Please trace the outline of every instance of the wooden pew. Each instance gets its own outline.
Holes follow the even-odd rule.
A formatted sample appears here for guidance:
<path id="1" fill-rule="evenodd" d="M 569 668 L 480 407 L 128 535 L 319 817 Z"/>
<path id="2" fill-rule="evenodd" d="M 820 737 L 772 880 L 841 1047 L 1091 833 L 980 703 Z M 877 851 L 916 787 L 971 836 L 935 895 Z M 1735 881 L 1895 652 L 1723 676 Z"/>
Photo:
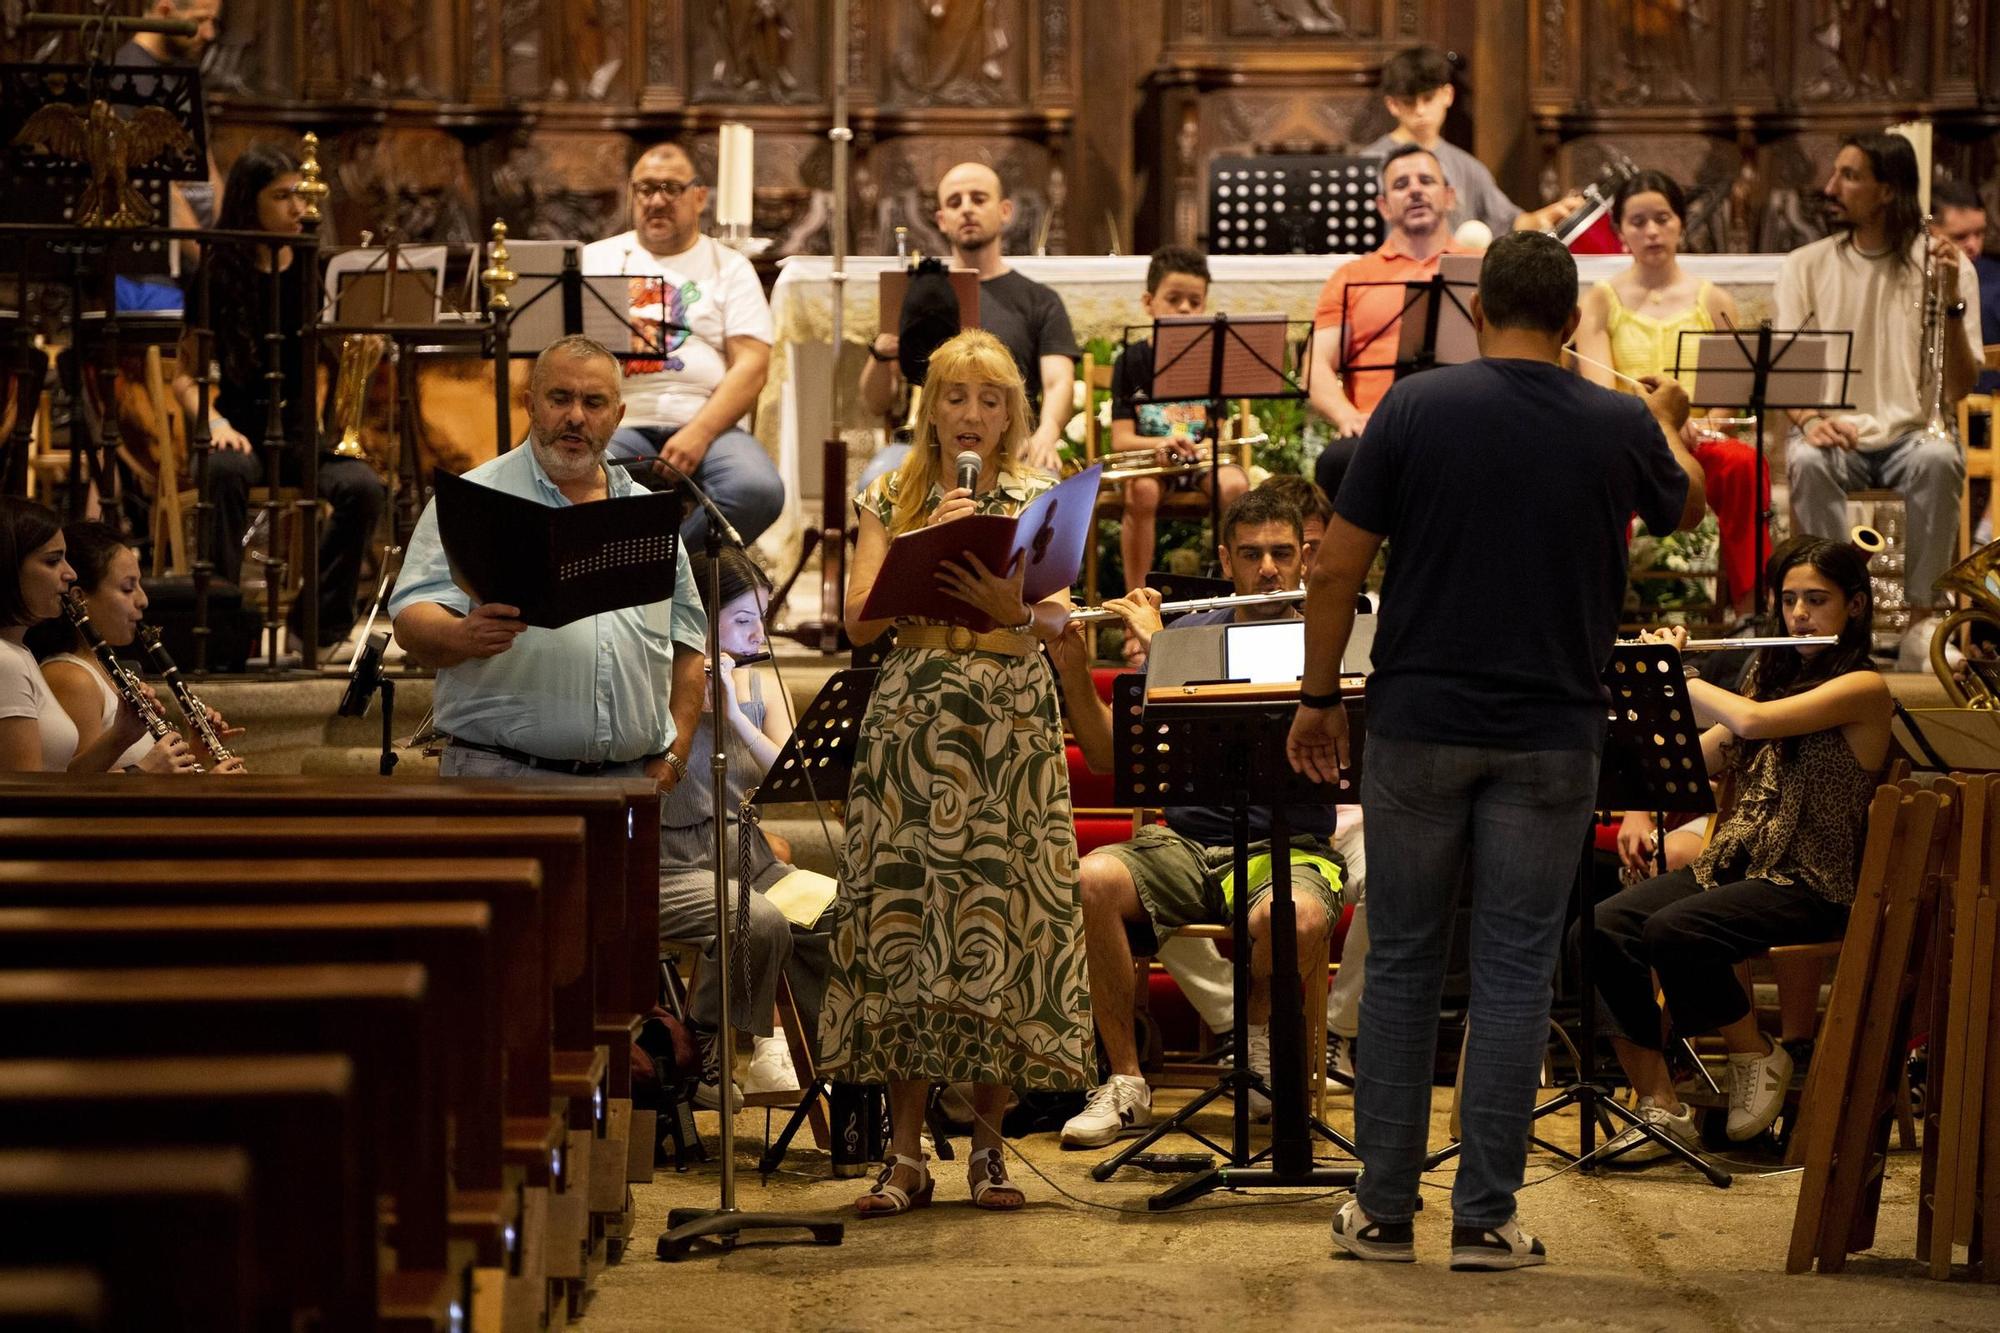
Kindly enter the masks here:
<path id="1" fill-rule="evenodd" d="M 548 1275 L 582 1282 L 593 1259 L 604 1258 L 605 1218 L 593 1230 L 587 1181 L 598 1139 L 607 1136 L 609 1049 L 597 1040 L 593 937 L 607 917 L 623 925 L 624 884 L 602 879 L 593 886 L 586 870 L 584 822 L 575 816 L 490 817 L 386 815 L 359 821 L 339 816 L 240 818 L 232 814 L 173 818 L 113 816 L 84 819 L 0 818 L 0 858 L 42 859 L 223 855 L 251 858 L 361 854 L 427 859 L 490 855 L 530 857 L 542 863 L 545 929 L 550 932 L 555 1002 L 552 1077 L 558 1112 L 567 1115 L 566 1169 L 574 1186 L 552 1194 Z M 624 1194 L 621 1168 L 610 1213 L 622 1214 Z M 621 1141 L 613 1154 L 622 1168 L 626 1147 Z"/>
<path id="2" fill-rule="evenodd" d="M 377 1316 L 374 1141 L 362 1133 L 352 1095 L 353 1065 L 342 1055 L 0 1061 L 0 1120 L 13 1147 L 81 1149 L 206 1146 L 242 1148 L 251 1165 L 253 1320 L 260 1328 L 366 1328 Z"/>
<path id="3" fill-rule="evenodd" d="M 495 1164 L 489 1142 L 458 1141 L 456 1213 L 479 1231 L 481 1196 L 497 1191 L 484 1230 L 507 1223 L 513 1173 L 522 1173 L 515 1254 L 506 1265 L 503 1321 L 509 1329 L 539 1324 L 546 1305 L 549 1194 L 561 1188 L 565 1125 L 551 1110 L 551 990 L 548 983 L 550 935 L 543 920 L 539 864 L 529 860 L 469 858 L 461 861 L 262 861 L 0 862 L 0 913 L 46 911 L 51 903 L 72 914 L 91 910 L 161 912 L 177 905 L 207 906 L 244 914 L 234 925 L 239 935 L 253 935 L 274 917 L 293 923 L 290 933 L 300 934 L 330 906 L 470 903 L 488 913 L 492 959 L 498 982 L 497 1004 L 466 1033 L 472 1048 L 496 1030 L 505 1068 L 502 1094 L 491 1107 L 500 1118 L 500 1158 Z M 222 945 L 188 944 L 191 958 L 210 958 Z M 14 917 L 28 931 L 35 917 Z M 335 924 L 334 939 L 354 930 Z M 472 1131 L 492 1122 L 474 1116 Z"/>
<path id="4" fill-rule="evenodd" d="M 657 1131 L 650 1111 L 631 1124 L 629 1065 L 622 1057 L 642 1018 L 658 1000 L 657 920 L 660 799 L 651 780 L 609 779 L 510 781 L 479 779 L 330 784 L 321 778 L 254 776 L 231 780 L 227 810 L 231 815 L 258 816 L 311 813 L 437 815 L 469 812 L 484 815 L 575 814 L 586 821 L 590 876 L 595 881 L 625 885 L 623 917 L 601 912 L 593 921 L 599 1040 L 611 1051 L 607 1125 L 590 1178 L 601 1192 L 591 1206 L 600 1214 L 624 1201 L 615 1184 L 619 1169 L 611 1155 L 621 1140 L 627 1145 L 623 1177 L 628 1182 L 650 1181 Z M 128 813 L 136 808 L 175 817 L 217 814 L 213 790 L 143 775 L 10 775 L 4 777 L 6 810 L 13 815 L 96 816 Z"/>
<path id="5" fill-rule="evenodd" d="M 247 1054 L 338 1053 L 350 1060 L 367 1133 L 375 1137 L 393 1221 L 388 1231 L 397 1266 L 379 1280 L 379 1323 L 404 1329 L 448 1328 L 452 1309 L 470 1308 L 472 1256 L 449 1245 L 446 1140 L 439 1067 L 429 1056 L 440 1040 L 423 968 L 406 963 L 274 967 L 0 971 L 0 1029 L 9 1032 L 9 1049 L 27 1057 L 80 1058 L 129 1054 Z"/>
<path id="6" fill-rule="evenodd" d="M 252 1261 L 249 1160 L 241 1149 L 185 1148 L 170 1150 L 98 1150 L 0 1149 L 0 1216 L 6 1217 L 5 1259 L 10 1266 L 89 1268 L 101 1282 L 105 1327 L 179 1333 L 247 1333 L 251 1328 Z"/>
<path id="7" fill-rule="evenodd" d="M 474 1326 L 499 1328 L 505 1279 L 519 1270 L 524 1170 L 503 1167 L 504 1095 L 500 1034 L 506 1020 L 488 932 L 493 910 L 486 902 L 330 903 L 115 907 L 68 905 L 59 888 L 51 893 L 52 907 L 0 907 L 0 967 L 138 967 L 337 962 L 416 962 L 430 977 L 429 998 L 439 1008 L 438 1030 L 450 1035 L 437 1052 L 444 1066 L 444 1107 L 450 1128 L 455 1182 L 451 1200 L 451 1234 L 476 1246 Z"/>
<path id="8" fill-rule="evenodd" d="M 51 1266 L 47 1267 L 0 1269 L 0 1333 L 94 1333 L 107 1327 L 107 1296 L 103 1280 L 91 1269 L 79 1266 Z"/>

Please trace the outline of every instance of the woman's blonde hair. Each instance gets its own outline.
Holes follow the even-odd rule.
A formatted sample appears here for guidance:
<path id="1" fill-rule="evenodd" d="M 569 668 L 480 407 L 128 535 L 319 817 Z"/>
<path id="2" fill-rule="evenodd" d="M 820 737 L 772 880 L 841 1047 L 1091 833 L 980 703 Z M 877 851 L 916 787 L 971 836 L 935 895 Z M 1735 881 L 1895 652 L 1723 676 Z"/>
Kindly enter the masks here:
<path id="1" fill-rule="evenodd" d="M 997 453 L 997 467 L 1002 471 L 1017 469 L 1019 455 L 1028 438 L 1028 404 L 1023 377 L 1011 353 L 993 334 L 977 328 L 963 331 L 940 346 L 930 359 L 915 426 L 913 448 L 897 474 L 897 495 L 889 526 L 892 536 L 920 526 L 931 488 L 951 476 L 951 463 L 945 459 L 937 425 L 937 404 L 946 384 L 990 384 L 999 387 L 1006 396 L 1009 419 Z"/>

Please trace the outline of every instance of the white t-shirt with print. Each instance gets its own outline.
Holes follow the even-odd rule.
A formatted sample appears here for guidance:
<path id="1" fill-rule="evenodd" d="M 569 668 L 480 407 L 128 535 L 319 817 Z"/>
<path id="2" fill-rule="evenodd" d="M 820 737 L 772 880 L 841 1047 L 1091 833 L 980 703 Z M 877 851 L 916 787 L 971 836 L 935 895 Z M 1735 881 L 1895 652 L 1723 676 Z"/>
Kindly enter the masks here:
<path id="1" fill-rule="evenodd" d="M 744 335 L 771 344 L 775 335 L 769 305 L 752 265 L 741 254 L 703 235 L 687 251 L 663 257 L 652 254 L 629 232 L 586 245 L 581 260 L 583 275 L 628 277 L 630 319 L 634 327 L 630 352 L 655 348 L 664 320 L 666 359 L 634 359 L 624 363 L 625 426 L 681 427 L 703 407 L 726 372 L 725 339 Z"/>

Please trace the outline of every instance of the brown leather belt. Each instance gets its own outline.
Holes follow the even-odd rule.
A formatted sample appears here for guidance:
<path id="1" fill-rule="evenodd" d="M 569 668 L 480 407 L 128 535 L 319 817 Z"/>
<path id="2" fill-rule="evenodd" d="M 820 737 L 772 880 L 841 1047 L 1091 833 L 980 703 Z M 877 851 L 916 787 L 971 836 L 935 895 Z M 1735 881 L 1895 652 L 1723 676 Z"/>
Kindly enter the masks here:
<path id="1" fill-rule="evenodd" d="M 964 626 L 906 625 L 898 627 L 896 647 L 940 649 L 956 652 L 982 652 L 1008 656 L 1031 656 L 1039 650 L 1039 642 L 1033 634 L 1004 630 L 975 632 Z"/>

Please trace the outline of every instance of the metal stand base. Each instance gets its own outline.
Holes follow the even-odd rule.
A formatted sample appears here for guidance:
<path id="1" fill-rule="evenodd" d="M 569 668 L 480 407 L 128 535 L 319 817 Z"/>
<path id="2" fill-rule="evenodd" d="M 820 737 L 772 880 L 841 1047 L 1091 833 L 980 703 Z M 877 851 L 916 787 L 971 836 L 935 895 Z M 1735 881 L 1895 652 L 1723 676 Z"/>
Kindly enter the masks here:
<path id="1" fill-rule="evenodd" d="M 814 1244 L 831 1246 L 843 1243 L 844 1222 L 772 1213 L 741 1212 L 727 1209 L 670 1209 L 668 1230 L 659 1236 L 656 1248 L 657 1258 L 667 1261 L 679 1260 L 699 1240 L 712 1239 L 724 1250 L 733 1249 L 745 1231 L 805 1229 Z"/>
<path id="2" fill-rule="evenodd" d="M 1191 1128 L 1191 1119 L 1213 1101 L 1226 1097 L 1234 1100 L 1254 1089 L 1269 1098 L 1271 1090 L 1254 1071 L 1231 1071 L 1173 1115 L 1149 1128 L 1146 1133 L 1091 1169 L 1091 1179 L 1102 1183 L 1168 1133 L 1185 1133 L 1225 1159 L 1225 1164 L 1191 1177 L 1149 1198 L 1148 1209 L 1156 1211 L 1166 1210 L 1218 1189 L 1271 1187 L 1292 1188 L 1321 1186 L 1338 1187 L 1354 1184 L 1360 1173 L 1356 1168 L 1309 1168 L 1293 1171 L 1257 1165 L 1272 1155 L 1270 1147 L 1254 1155 L 1233 1152 Z M 1307 1128 L 1351 1157 L 1357 1156 L 1354 1143 L 1315 1117 L 1306 1116 Z"/>
<path id="3" fill-rule="evenodd" d="M 1538 1138 L 1531 1138 L 1532 1143 L 1573 1163 L 1586 1172 L 1599 1165 L 1614 1136 L 1607 1121 L 1617 1119 L 1666 1150 L 1672 1156 L 1697 1170 L 1716 1188 L 1730 1188 L 1732 1176 L 1644 1120 L 1638 1114 L 1615 1099 L 1606 1088 L 1590 1083 L 1575 1083 L 1535 1109 L 1531 1119 L 1538 1120 L 1573 1105 L 1579 1108 L 1582 1120 L 1591 1127 L 1604 1126 L 1608 1141 L 1592 1147 L 1590 1129 L 1584 1129 L 1581 1138 L 1582 1155 L 1574 1154 Z M 1460 1152 L 1461 1143 L 1454 1142 L 1425 1159 L 1424 1170 L 1429 1170 Z"/>

